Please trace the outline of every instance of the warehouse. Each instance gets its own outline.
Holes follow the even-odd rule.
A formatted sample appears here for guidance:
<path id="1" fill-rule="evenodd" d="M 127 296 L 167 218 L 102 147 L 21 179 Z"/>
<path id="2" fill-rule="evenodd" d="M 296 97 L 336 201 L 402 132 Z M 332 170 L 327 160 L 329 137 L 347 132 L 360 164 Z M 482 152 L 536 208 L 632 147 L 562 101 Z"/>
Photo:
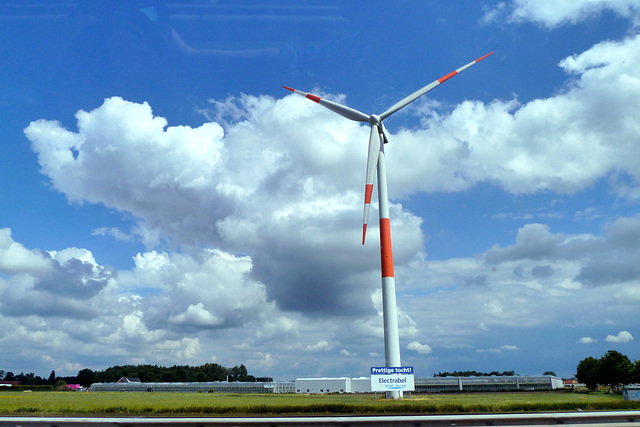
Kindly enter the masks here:
<path id="1" fill-rule="evenodd" d="M 415 379 L 415 392 L 419 393 L 430 392 L 479 391 L 506 391 L 529 390 L 550 390 L 563 388 L 563 384 L 562 379 L 552 376 L 484 376 L 480 377 L 437 377 L 425 379 Z"/>
<path id="2" fill-rule="evenodd" d="M 154 382 L 125 382 L 123 383 L 95 383 L 91 385 L 90 391 L 116 391 L 120 392 L 124 391 L 147 392 L 198 392 L 221 393 L 294 393 L 294 383 L 262 382 Z"/>
<path id="3" fill-rule="evenodd" d="M 245 393 L 273 393 L 277 394 L 288 393 L 311 394 L 344 393 L 371 393 L 371 380 L 367 377 L 350 378 L 346 376 L 335 378 L 300 378 L 292 382 L 182 382 L 178 383 L 142 382 L 96 383 L 91 385 L 90 391 L 176 392 Z M 446 392 L 505 391 L 532 390 L 550 390 L 563 388 L 562 379 L 552 376 L 488 376 L 486 377 L 437 377 L 422 379 L 415 379 L 415 393 Z"/>
<path id="4" fill-rule="evenodd" d="M 320 394 L 325 393 L 366 393 L 371 391 L 370 380 L 368 377 L 351 378 L 346 377 L 334 378 L 325 378 L 300 378 L 295 380 L 295 392 L 298 393 Z"/>
<path id="5" fill-rule="evenodd" d="M 553 376 L 485 376 L 481 377 L 437 377 L 422 379 L 415 379 L 415 393 L 444 392 L 450 392 L 497 391 L 540 390 L 550 390 L 563 388 L 563 383 L 561 379 Z M 369 378 L 364 377 L 358 378 L 301 378 L 295 380 L 295 393 L 371 393 L 371 386 Z"/>

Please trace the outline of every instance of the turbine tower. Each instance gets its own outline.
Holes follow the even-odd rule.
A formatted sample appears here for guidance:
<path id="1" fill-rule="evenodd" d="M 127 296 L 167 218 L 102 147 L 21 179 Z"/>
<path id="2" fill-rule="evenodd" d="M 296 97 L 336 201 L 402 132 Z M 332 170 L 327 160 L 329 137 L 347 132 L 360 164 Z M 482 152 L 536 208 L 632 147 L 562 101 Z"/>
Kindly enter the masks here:
<path id="1" fill-rule="evenodd" d="M 379 210 L 383 312 L 385 357 L 385 367 L 401 367 L 401 361 L 398 328 L 395 283 L 391 240 L 384 144 L 388 142 L 388 137 L 383 120 L 436 87 L 442 83 L 494 53 L 491 52 L 445 75 L 401 100 L 380 115 L 368 115 L 351 108 L 287 86 L 282 86 L 288 90 L 305 97 L 350 120 L 369 123 L 371 129 L 370 133 L 367 162 L 364 204 L 362 245 L 364 245 L 366 236 L 369 212 L 375 177 L 377 168 Z M 402 397 L 402 391 L 388 391 L 386 398 L 397 399 Z"/>

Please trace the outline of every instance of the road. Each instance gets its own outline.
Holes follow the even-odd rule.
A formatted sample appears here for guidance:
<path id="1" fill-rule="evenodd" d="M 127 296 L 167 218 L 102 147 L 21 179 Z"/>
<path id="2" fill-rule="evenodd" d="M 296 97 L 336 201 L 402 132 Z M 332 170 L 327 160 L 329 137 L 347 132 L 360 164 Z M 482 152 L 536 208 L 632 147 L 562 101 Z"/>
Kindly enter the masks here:
<path id="1" fill-rule="evenodd" d="M 449 415 L 389 416 L 286 417 L 241 418 L 141 418 L 137 417 L 125 418 L 49 417 L 0 417 L 0 426 L 42 427 L 49 426 L 84 426 L 97 427 L 118 426 L 122 427 L 151 426 L 167 426 L 190 427 L 228 426 L 249 427 L 266 426 L 270 427 L 279 426 L 293 427 L 302 426 L 360 427 L 379 426 L 413 426 L 439 427 L 450 426 L 462 427 L 481 426 L 526 426 L 530 427 L 539 426 L 562 425 L 598 427 L 640 427 L 640 411 L 613 411 L 607 412 L 528 413 L 524 414 L 495 414 Z"/>

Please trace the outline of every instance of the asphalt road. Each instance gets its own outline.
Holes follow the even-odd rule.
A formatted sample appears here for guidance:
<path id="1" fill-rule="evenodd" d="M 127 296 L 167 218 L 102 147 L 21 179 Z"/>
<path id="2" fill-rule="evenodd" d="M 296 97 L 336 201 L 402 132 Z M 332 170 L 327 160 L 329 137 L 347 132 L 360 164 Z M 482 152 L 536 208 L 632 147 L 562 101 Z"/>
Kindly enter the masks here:
<path id="1" fill-rule="evenodd" d="M 248 426 L 285 426 L 289 427 L 302 426 L 360 427 L 379 426 L 425 426 L 429 427 L 452 426 L 460 427 L 475 426 L 498 426 L 502 427 L 515 426 L 540 426 L 563 425 L 597 427 L 640 427 L 640 411 L 612 411 L 606 412 L 531 413 L 518 414 L 434 415 L 406 416 L 312 417 L 216 418 L 201 417 L 197 418 L 148 418 L 52 417 L 0 417 L 0 426 L 42 427 L 47 426 L 88 426 L 95 427 L 118 426 L 182 426 L 186 427 L 233 426 L 243 427 Z"/>

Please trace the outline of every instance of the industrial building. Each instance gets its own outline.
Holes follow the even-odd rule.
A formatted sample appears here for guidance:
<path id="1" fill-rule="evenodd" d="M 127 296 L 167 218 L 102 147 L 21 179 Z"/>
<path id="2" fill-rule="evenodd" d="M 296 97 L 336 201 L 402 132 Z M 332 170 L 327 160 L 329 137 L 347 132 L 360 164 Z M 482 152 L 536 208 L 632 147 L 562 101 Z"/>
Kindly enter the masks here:
<path id="1" fill-rule="evenodd" d="M 341 377 L 339 378 L 300 378 L 295 380 L 295 392 L 304 394 L 341 393 L 367 393 L 371 391 L 370 379 L 366 377 L 355 378 Z"/>
<path id="2" fill-rule="evenodd" d="M 95 383 L 91 385 L 90 391 L 94 392 L 103 391 L 115 391 L 122 392 L 126 391 L 139 392 L 177 392 L 244 393 L 295 393 L 293 382 L 285 383 L 271 382 L 267 383 L 263 382 L 124 382 L 122 383 Z"/>
<path id="3" fill-rule="evenodd" d="M 366 377 L 353 378 L 345 377 L 336 378 L 300 378 L 292 382 L 185 382 L 181 383 L 139 382 L 95 383 L 91 385 L 90 391 L 114 391 L 159 392 L 200 392 L 223 393 L 287 393 L 310 394 L 345 393 L 371 393 L 371 387 L 370 378 Z M 563 388 L 563 383 L 560 378 L 552 376 L 484 376 L 482 377 L 437 377 L 422 379 L 415 379 L 415 393 L 450 392 L 503 391 L 534 390 L 551 390 Z"/>
<path id="4" fill-rule="evenodd" d="M 436 377 L 425 379 L 415 379 L 415 393 L 437 392 L 484 391 L 507 391 L 530 390 L 550 390 L 563 388 L 563 382 L 561 378 L 550 376 L 484 376 L 480 377 Z"/>
<path id="5" fill-rule="evenodd" d="M 505 391 L 532 390 L 551 390 L 564 388 L 562 379 L 552 376 L 483 376 L 481 377 L 437 377 L 414 380 L 415 388 L 415 393 L 443 392 Z M 343 378 L 301 378 L 295 380 L 295 392 L 312 394 L 319 393 L 371 393 L 370 379 L 365 377 L 357 378 Z"/>

